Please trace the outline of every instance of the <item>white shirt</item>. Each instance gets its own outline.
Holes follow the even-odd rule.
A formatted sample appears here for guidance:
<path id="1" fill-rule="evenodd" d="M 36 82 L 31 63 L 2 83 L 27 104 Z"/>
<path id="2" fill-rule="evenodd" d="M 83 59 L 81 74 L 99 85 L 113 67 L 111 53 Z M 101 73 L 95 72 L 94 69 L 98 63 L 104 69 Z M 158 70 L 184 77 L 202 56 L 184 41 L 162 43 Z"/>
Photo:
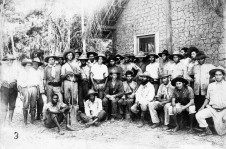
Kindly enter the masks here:
<path id="1" fill-rule="evenodd" d="M 61 75 L 64 75 L 68 73 L 69 72 L 73 72 L 77 74 L 81 73 L 80 72 L 79 63 L 74 61 L 72 61 L 69 65 L 69 62 L 66 63 L 62 66 L 61 71 Z"/>
<path id="2" fill-rule="evenodd" d="M 225 108 L 226 106 L 226 81 L 223 80 L 222 82 L 216 82 L 210 83 L 208 87 L 207 92 L 206 98 L 210 100 L 209 105 L 211 105 L 215 108 Z"/>
<path id="3" fill-rule="evenodd" d="M 93 75 L 93 79 L 98 80 L 102 80 L 106 77 L 108 76 L 108 70 L 107 66 L 103 64 L 100 65 L 97 63 L 95 64 L 91 67 L 91 72 Z"/>
<path id="4" fill-rule="evenodd" d="M 1 74 L 0 78 L 2 82 L 4 81 L 8 83 L 16 82 L 18 75 L 19 71 L 18 67 L 14 64 L 13 64 L 10 66 L 7 65 L 3 63 L 1 67 Z"/>
<path id="5" fill-rule="evenodd" d="M 83 67 L 80 67 L 81 73 L 82 80 L 83 79 L 89 79 L 90 75 L 90 67 L 87 65 Z"/>
<path id="6" fill-rule="evenodd" d="M 87 100 L 84 104 L 85 108 L 85 112 L 86 116 L 97 116 L 99 112 L 103 109 L 102 106 L 102 100 L 96 97 L 95 98 L 94 102 L 92 102 L 89 100 Z"/>
<path id="7" fill-rule="evenodd" d="M 161 98 L 162 96 L 164 100 L 168 99 L 167 100 L 171 98 L 173 93 L 174 88 L 171 84 L 171 82 L 170 82 L 166 85 L 162 83 L 161 85 L 160 85 L 156 96 Z"/>
<path id="8" fill-rule="evenodd" d="M 159 63 L 157 62 L 153 62 L 155 63 L 151 63 L 146 66 L 146 71 L 150 74 L 150 78 L 151 77 L 155 80 L 156 80 L 160 77 L 158 76 L 159 74 Z"/>
<path id="9" fill-rule="evenodd" d="M 184 76 L 186 73 L 186 65 L 185 67 L 184 63 L 180 62 L 176 64 L 174 61 L 171 65 L 170 72 L 172 80 L 173 79 L 179 76 Z"/>
<path id="10" fill-rule="evenodd" d="M 152 85 L 149 81 L 146 85 L 140 85 L 138 89 L 135 94 L 136 98 L 136 102 L 137 101 L 141 104 L 145 104 L 145 105 L 147 104 L 154 99 L 155 94 L 155 90 L 153 84 Z"/>
<path id="11" fill-rule="evenodd" d="M 21 69 L 21 70 L 18 75 L 18 79 L 17 82 L 18 86 L 24 87 L 39 86 L 40 84 L 40 72 L 35 70 L 33 67 L 31 67 L 27 69 L 25 68 Z"/>

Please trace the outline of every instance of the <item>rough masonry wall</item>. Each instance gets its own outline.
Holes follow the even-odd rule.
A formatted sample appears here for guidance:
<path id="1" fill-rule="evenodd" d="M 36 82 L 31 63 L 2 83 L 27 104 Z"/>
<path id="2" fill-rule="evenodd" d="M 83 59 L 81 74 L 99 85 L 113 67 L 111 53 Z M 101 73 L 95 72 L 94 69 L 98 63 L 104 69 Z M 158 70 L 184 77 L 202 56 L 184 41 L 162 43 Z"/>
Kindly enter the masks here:
<path id="1" fill-rule="evenodd" d="M 206 0 L 171 0 L 172 14 L 172 50 L 177 50 L 183 47 L 188 47 L 192 45 L 196 46 L 200 49 L 205 51 L 206 54 L 210 56 L 209 60 L 217 65 L 219 64 L 219 59 L 225 58 L 226 53 L 223 47 L 223 18 L 219 17 L 210 7 Z M 154 33 L 159 32 L 159 50 L 161 51 L 169 46 L 168 12 L 168 0 L 130 0 L 125 9 L 118 20 L 116 27 L 117 27 L 116 34 L 116 49 L 119 53 L 123 53 L 128 52 L 132 53 L 134 48 L 134 36 L 142 34 L 150 34 Z M 221 64 L 225 64 L 224 61 L 220 61 Z"/>

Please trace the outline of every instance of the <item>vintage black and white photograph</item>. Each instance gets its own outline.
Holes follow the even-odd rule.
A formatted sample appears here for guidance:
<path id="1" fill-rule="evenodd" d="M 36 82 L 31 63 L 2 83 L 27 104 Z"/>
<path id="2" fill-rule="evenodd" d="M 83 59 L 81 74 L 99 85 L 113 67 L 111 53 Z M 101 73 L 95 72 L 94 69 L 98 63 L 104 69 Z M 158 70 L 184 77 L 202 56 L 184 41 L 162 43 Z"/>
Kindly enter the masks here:
<path id="1" fill-rule="evenodd" d="M 0 149 L 130 149 L 226 149 L 226 0 L 0 0 Z"/>

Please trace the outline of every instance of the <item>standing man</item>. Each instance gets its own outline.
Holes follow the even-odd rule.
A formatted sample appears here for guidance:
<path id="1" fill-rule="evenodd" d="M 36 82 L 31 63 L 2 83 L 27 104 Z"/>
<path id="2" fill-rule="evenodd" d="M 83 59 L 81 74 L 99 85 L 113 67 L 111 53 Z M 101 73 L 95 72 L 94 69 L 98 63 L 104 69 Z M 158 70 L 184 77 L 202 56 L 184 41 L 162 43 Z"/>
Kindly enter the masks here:
<path id="1" fill-rule="evenodd" d="M 158 89 L 159 85 L 159 64 L 160 63 L 156 62 L 156 60 L 158 57 L 159 56 L 154 53 L 150 53 L 147 57 L 149 58 L 150 63 L 146 66 L 146 70 L 150 75 L 151 78 L 153 78 L 153 82 L 152 83 L 154 86 L 155 90 L 155 94 L 157 94 Z"/>
<path id="2" fill-rule="evenodd" d="M 81 77 L 79 82 L 77 83 L 79 83 L 78 98 L 78 102 L 80 111 L 84 112 L 84 102 L 85 102 L 84 100 L 87 95 L 88 91 L 89 90 L 91 86 L 90 77 L 90 68 L 87 64 L 88 59 L 86 55 L 82 54 L 79 58 L 81 64 L 80 68 L 81 72 Z"/>
<path id="3" fill-rule="evenodd" d="M 149 107 L 150 115 L 152 120 L 153 121 L 151 122 L 155 124 L 151 127 L 153 128 L 157 128 L 156 127 L 160 126 L 160 120 L 157 113 L 157 109 L 163 109 L 164 111 L 164 115 L 165 121 L 164 119 L 164 124 L 166 127 L 169 123 L 169 107 L 171 104 L 171 98 L 173 93 L 174 87 L 171 85 L 170 76 L 168 73 L 165 73 L 161 75 L 161 79 L 162 83 L 159 88 L 158 91 L 158 92 L 155 98 L 157 99 L 149 103 Z"/>
<path id="4" fill-rule="evenodd" d="M 61 77 L 63 81 L 64 91 L 64 95 L 65 103 L 69 105 L 70 104 L 74 105 L 78 105 L 78 80 L 81 75 L 81 73 L 79 65 L 77 61 L 75 59 L 74 61 L 75 55 L 75 54 L 73 50 L 68 50 L 64 52 L 64 56 L 63 56 L 66 61 L 66 63 L 62 66 L 61 71 Z"/>
<path id="5" fill-rule="evenodd" d="M 194 66 L 194 68 L 192 70 L 192 74 L 194 74 L 194 87 L 195 101 L 196 110 L 198 111 L 200 109 L 204 102 L 206 97 L 207 90 L 208 84 L 209 86 L 210 78 L 209 71 L 215 68 L 215 66 L 214 65 L 205 63 L 205 61 L 207 57 L 205 54 L 201 54 L 196 57 L 197 61 L 198 59 L 198 64 Z"/>
<path id="6" fill-rule="evenodd" d="M 17 94 L 18 96 L 17 83 L 17 79 L 18 71 L 14 64 L 14 61 L 15 59 L 13 55 L 9 54 L 2 59 L 1 73 L 0 80 L 0 85 L 1 91 L 0 89 L 1 97 L 0 103 L 1 105 L 1 111 L 0 116 L 1 114 L 0 120 L 0 124 L 4 124 L 6 119 L 7 113 L 8 110 L 9 120 L 10 124 L 12 121 L 13 116 L 16 102 Z"/>
<path id="7" fill-rule="evenodd" d="M 41 95 L 44 94 L 45 90 L 44 92 L 44 71 L 41 66 L 42 65 L 44 64 L 40 61 L 40 59 L 38 58 L 34 58 L 33 61 L 33 66 L 36 72 L 36 73 L 40 74 L 38 75 L 39 77 L 39 87 L 37 102 L 37 115 L 36 120 L 40 120 L 41 119 L 40 117 L 42 114 L 43 108 L 43 104 L 44 106 L 43 100 Z"/>
<path id="8" fill-rule="evenodd" d="M 144 62 L 146 61 L 144 61 L 146 57 L 144 53 L 141 51 L 135 56 L 138 60 L 138 62 L 136 63 L 139 68 L 141 68 L 142 72 L 145 72 L 146 67 L 147 65 L 148 64 Z"/>
<path id="9" fill-rule="evenodd" d="M 63 102 L 63 98 L 61 92 L 61 65 L 56 65 L 56 63 L 55 62 L 58 57 L 54 56 L 55 55 L 50 55 L 45 58 L 45 62 L 49 64 L 44 68 L 44 84 L 46 92 L 47 98 L 47 103 L 51 101 L 51 98 L 53 94 L 57 94 L 60 102 Z"/>
<path id="10" fill-rule="evenodd" d="M 85 113 L 83 113 L 79 112 L 78 115 L 83 122 L 85 123 L 86 127 L 88 127 L 92 125 L 98 126 L 99 124 L 99 122 L 103 121 L 106 117 L 106 113 L 103 109 L 102 104 L 102 100 L 96 97 L 99 94 L 92 89 L 90 89 L 87 94 L 88 99 L 86 100 L 84 104 L 85 106 Z"/>
<path id="11" fill-rule="evenodd" d="M 175 88 L 173 92 L 172 98 L 172 102 L 171 105 L 173 105 L 169 107 L 169 115 L 173 117 L 174 123 L 175 121 L 176 126 L 173 131 L 175 132 L 179 130 L 181 126 L 178 124 L 181 123 L 181 118 L 180 121 L 179 123 L 178 121 L 178 116 L 181 117 L 181 112 L 185 111 L 185 110 L 189 112 L 190 124 L 190 128 L 189 132 L 193 132 L 193 123 L 194 117 L 196 112 L 194 102 L 194 94 L 193 90 L 190 86 L 186 86 L 188 85 L 188 81 L 185 79 L 181 77 L 176 77 L 178 78 L 173 79 L 171 83 Z"/>
<path id="12" fill-rule="evenodd" d="M 149 72 L 144 72 L 144 73 L 140 75 L 141 80 L 141 84 L 137 90 L 135 94 L 135 99 L 136 97 L 135 104 L 131 107 L 131 111 L 136 114 L 139 112 L 138 108 L 142 109 L 141 110 L 141 124 L 137 126 L 139 127 L 143 127 L 145 124 L 144 115 L 147 110 L 148 110 L 148 106 L 149 102 L 153 101 L 155 95 L 155 91 L 154 87 L 149 81 L 152 79 L 148 73 Z"/>
<path id="13" fill-rule="evenodd" d="M 135 93 L 138 87 L 137 83 L 134 80 L 133 82 L 134 75 L 132 71 L 127 71 L 125 75 L 126 77 L 126 81 L 123 82 L 124 92 L 124 94 L 122 98 L 118 101 L 120 113 L 124 118 L 125 115 L 126 119 L 130 119 L 132 115 L 131 110 L 132 105 L 134 104 L 135 98 Z"/>
<path id="14" fill-rule="evenodd" d="M 106 58 L 104 54 L 99 54 L 97 58 L 98 58 L 98 59 L 97 63 L 92 66 L 91 69 L 91 79 L 92 85 L 94 89 L 94 90 L 98 92 L 98 98 L 103 99 L 104 97 L 104 91 L 107 81 L 108 74 L 108 70 L 107 66 L 103 64 L 104 60 L 106 60 Z"/>
<path id="15" fill-rule="evenodd" d="M 24 69 L 19 72 L 18 79 L 18 89 L 21 94 L 22 94 L 23 98 L 23 108 L 24 124 L 27 125 L 27 122 L 28 110 L 30 106 L 31 120 L 31 124 L 33 124 L 35 119 L 36 107 L 36 102 L 38 98 L 39 94 L 39 86 L 41 86 L 40 83 L 40 73 L 36 73 L 38 72 L 32 67 L 32 60 L 30 59 L 24 59 L 21 64 L 24 66 Z"/>
<path id="16" fill-rule="evenodd" d="M 164 74 L 165 72 L 169 72 L 170 70 L 170 69 L 172 62 L 169 58 L 170 55 L 167 50 L 163 50 L 163 52 L 159 53 L 158 54 L 160 58 L 161 56 L 160 67 L 159 65 L 160 76 Z"/>
<path id="17" fill-rule="evenodd" d="M 226 133 L 225 127 L 226 125 L 226 99 L 225 101 L 226 93 L 226 82 L 224 79 L 225 73 L 225 69 L 221 67 L 217 67 L 219 68 L 213 69 L 209 72 L 211 76 L 215 76 L 215 82 L 209 84 L 207 91 L 205 102 L 203 104 L 196 115 L 196 118 L 198 122 L 200 127 L 204 129 L 204 131 L 202 135 L 211 135 L 212 133 L 207 124 L 206 119 L 212 117 L 213 119 L 216 132 L 220 135 L 222 135 Z M 222 125 L 224 129 L 221 129 L 220 126 Z"/>
<path id="18" fill-rule="evenodd" d="M 117 61 L 116 57 L 110 56 L 112 57 L 109 57 L 108 61 L 109 59 L 108 71 L 110 74 L 111 70 L 116 69 L 118 70 L 120 74 L 120 78 L 121 78 L 123 71 L 121 67 L 117 65 L 116 66 L 116 61 Z"/>
<path id="19" fill-rule="evenodd" d="M 87 52 L 87 56 L 89 60 L 88 59 L 88 63 L 87 61 L 89 67 L 91 68 L 96 62 L 96 57 L 99 55 L 95 52 L 93 51 L 91 52 Z"/>

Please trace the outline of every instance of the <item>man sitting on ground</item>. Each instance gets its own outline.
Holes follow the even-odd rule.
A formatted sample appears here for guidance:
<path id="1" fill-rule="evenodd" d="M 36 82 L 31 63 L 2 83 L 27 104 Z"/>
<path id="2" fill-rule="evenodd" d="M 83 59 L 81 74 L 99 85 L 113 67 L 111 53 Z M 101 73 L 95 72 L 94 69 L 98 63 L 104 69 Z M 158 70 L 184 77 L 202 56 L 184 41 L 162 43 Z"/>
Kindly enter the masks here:
<path id="1" fill-rule="evenodd" d="M 66 120 L 66 129 L 70 131 L 75 131 L 71 128 L 70 123 L 70 107 L 65 104 L 64 103 L 59 101 L 59 96 L 57 94 L 53 94 L 52 99 L 48 104 L 44 106 L 43 115 L 43 119 L 45 127 L 49 128 L 53 128 L 57 126 L 58 128 L 58 133 L 63 136 L 64 132 L 62 132 L 62 129 L 60 125 L 63 121 L 65 118 Z"/>
<path id="2" fill-rule="evenodd" d="M 82 121 L 86 124 L 86 127 L 88 127 L 92 125 L 98 126 L 99 124 L 99 122 L 103 121 L 106 117 L 106 112 L 103 110 L 102 105 L 102 99 L 95 97 L 99 94 L 96 92 L 92 89 L 91 88 L 88 92 L 87 97 L 88 95 L 88 100 L 84 102 L 85 108 L 85 113 L 78 112 L 78 115 Z"/>

